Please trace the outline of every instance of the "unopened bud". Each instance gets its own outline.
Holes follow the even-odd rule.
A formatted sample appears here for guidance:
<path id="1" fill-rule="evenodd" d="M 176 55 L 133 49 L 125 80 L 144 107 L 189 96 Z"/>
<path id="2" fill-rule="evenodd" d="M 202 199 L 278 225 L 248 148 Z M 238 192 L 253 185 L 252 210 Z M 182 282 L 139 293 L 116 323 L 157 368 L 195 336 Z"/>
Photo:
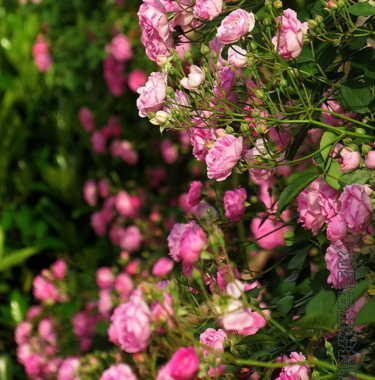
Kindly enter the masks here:
<path id="1" fill-rule="evenodd" d="M 265 124 L 261 123 L 259 123 L 257 124 L 255 129 L 258 134 L 265 134 L 267 131 L 268 130 Z"/>
<path id="2" fill-rule="evenodd" d="M 163 111 L 157 111 L 155 117 L 155 118 L 160 124 L 164 124 L 169 118 L 170 116 L 167 112 Z"/>
<path id="3" fill-rule="evenodd" d="M 348 147 L 354 151 L 358 151 L 358 146 L 355 144 L 349 144 Z"/>
<path id="4" fill-rule="evenodd" d="M 249 200 L 251 204 L 255 204 L 259 202 L 259 198 L 255 196 L 251 196 Z"/>
<path id="5" fill-rule="evenodd" d="M 242 123 L 240 127 L 241 132 L 245 133 L 249 131 L 249 127 L 248 124 L 244 123 Z"/>
<path id="6" fill-rule="evenodd" d="M 344 8 L 346 4 L 347 3 L 343 0 L 338 0 L 337 3 L 337 7 L 340 8 Z"/>
<path id="7" fill-rule="evenodd" d="M 184 58 L 187 60 L 191 59 L 191 54 L 189 52 L 185 51 L 184 54 Z"/>
<path id="8" fill-rule="evenodd" d="M 162 54 L 158 54 L 156 57 L 156 63 L 159 67 L 163 67 L 168 61 L 168 57 L 166 55 Z"/>
<path id="9" fill-rule="evenodd" d="M 281 9 L 283 6 L 283 4 L 281 0 L 275 0 L 273 4 L 273 6 L 277 9 Z"/>
<path id="10" fill-rule="evenodd" d="M 257 50 L 257 44 L 256 43 L 252 41 L 250 44 L 252 50 L 255 50 L 253 51 Z"/>
<path id="11" fill-rule="evenodd" d="M 337 9 L 338 8 L 336 3 L 334 1 L 330 0 L 329 0 L 327 4 L 327 8 L 333 11 Z"/>
<path id="12" fill-rule="evenodd" d="M 288 86 L 288 84 L 287 80 L 283 79 L 282 78 L 279 83 L 282 88 L 284 88 Z"/>
<path id="13" fill-rule="evenodd" d="M 308 23 L 309 31 L 314 30 L 315 30 L 318 25 L 316 21 L 314 20 L 309 20 Z"/>
<path id="14" fill-rule="evenodd" d="M 356 133 L 361 134 L 366 134 L 366 131 L 362 128 L 356 128 L 355 131 Z"/>
<path id="15" fill-rule="evenodd" d="M 226 128 L 226 132 L 227 134 L 231 134 L 234 133 L 234 129 L 230 126 L 227 126 Z"/>
<path id="16" fill-rule="evenodd" d="M 260 115 L 260 111 L 258 109 L 254 109 L 251 113 L 251 116 L 254 117 L 259 117 Z"/>
<path id="17" fill-rule="evenodd" d="M 272 21 L 268 18 L 264 18 L 263 23 L 264 26 L 270 26 L 272 23 Z"/>
<path id="18" fill-rule="evenodd" d="M 173 117 L 175 118 L 179 118 L 181 115 L 181 113 L 179 109 L 172 109 L 172 110 L 171 112 Z"/>
<path id="19" fill-rule="evenodd" d="M 258 99 L 262 99 L 264 96 L 264 92 L 261 90 L 254 90 L 254 92 L 256 96 Z"/>
<path id="20" fill-rule="evenodd" d="M 294 241 L 294 236 L 295 236 L 293 231 L 288 231 L 284 233 L 284 238 L 285 244 L 286 246 L 290 246 L 293 245 Z"/>
<path id="21" fill-rule="evenodd" d="M 265 6 L 270 8 L 271 6 L 272 8 L 272 0 L 266 0 L 265 2 Z"/>
<path id="22" fill-rule="evenodd" d="M 172 96 L 170 97 L 174 98 L 174 89 L 171 87 L 167 86 L 166 91 L 167 95 Z"/>
<path id="23" fill-rule="evenodd" d="M 229 340 L 225 340 L 223 343 L 223 347 L 226 348 L 230 348 L 231 346 L 231 342 Z"/>
<path id="24" fill-rule="evenodd" d="M 367 154 L 368 152 L 372 150 L 372 149 L 369 145 L 365 144 L 363 145 L 362 146 L 362 152 L 363 154 Z"/>
<path id="25" fill-rule="evenodd" d="M 323 23 L 324 20 L 322 16 L 319 15 L 315 17 L 315 20 L 317 24 L 319 24 Z"/>
<path id="26" fill-rule="evenodd" d="M 319 252 L 319 250 L 315 247 L 314 247 L 310 249 L 309 254 L 311 256 L 316 256 Z"/>
<path id="27" fill-rule="evenodd" d="M 216 52 L 212 51 L 211 53 L 211 57 L 214 59 L 217 59 L 218 55 Z"/>
<path id="28" fill-rule="evenodd" d="M 202 45 L 201 48 L 201 50 L 200 50 L 203 55 L 205 55 L 209 54 L 210 50 L 210 48 L 208 46 L 204 45 Z"/>
<path id="29" fill-rule="evenodd" d="M 374 237 L 371 235 L 365 235 L 362 239 L 363 243 L 367 246 L 369 246 L 374 245 L 375 241 Z"/>

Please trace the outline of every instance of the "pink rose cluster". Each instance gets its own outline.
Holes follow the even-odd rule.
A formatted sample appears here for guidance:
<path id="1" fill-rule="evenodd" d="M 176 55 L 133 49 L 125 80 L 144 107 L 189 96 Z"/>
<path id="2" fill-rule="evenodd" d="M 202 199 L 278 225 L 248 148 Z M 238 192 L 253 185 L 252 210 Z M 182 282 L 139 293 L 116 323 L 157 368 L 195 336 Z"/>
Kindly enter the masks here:
<path id="1" fill-rule="evenodd" d="M 279 55 L 286 60 L 291 60 L 297 58 L 301 53 L 303 45 L 303 35 L 307 32 L 308 28 L 308 22 L 302 23 L 298 20 L 297 15 L 295 11 L 291 9 L 287 9 L 283 11 L 283 15 L 276 18 L 276 23 L 277 21 L 280 25 L 277 31 L 276 36 L 272 38 L 272 42 Z"/>
<path id="2" fill-rule="evenodd" d="M 37 39 L 34 45 L 32 50 L 34 62 L 40 72 L 46 72 L 51 66 L 53 62 L 51 57 L 49 53 L 49 49 L 48 44 L 43 35 L 42 34 L 38 34 Z"/>
<path id="3" fill-rule="evenodd" d="M 202 228 L 194 221 L 190 221 L 188 224 L 182 224 L 176 223 L 173 227 L 167 239 L 168 240 L 169 254 L 176 262 L 183 261 L 183 264 L 189 265 L 194 263 L 198 260 L 203 249 L 206 243 L 206 237 Z"/>
<path id="4" fill-rule="evenodd" d="M 275 380 L 310 380 L 310 367 L 307 365 L 293 364 L 295 365 L 289 365 L 281 368 L 281 371 L 279 375 Z M 306 361 L 306 357 L 302 353 L 292 352 L 289 357 L 285 355 L 277 358 L 277 362 L 282 363 L 284 362 L 287 363 L 301 362 Z"/>
<path id="5" fill-rule="evenodd" d="M 42 302 L 47 303 L 68 302 L 69 298 L 64 287 L 64 282 L 66 271 L 66 262 L 62 260 L 57 260 L 53 265 L 52 263 L 50 270 L 44 269 L 40 275 L 36 276 L 33 280 L 33 294 L 35 298 Z"/>

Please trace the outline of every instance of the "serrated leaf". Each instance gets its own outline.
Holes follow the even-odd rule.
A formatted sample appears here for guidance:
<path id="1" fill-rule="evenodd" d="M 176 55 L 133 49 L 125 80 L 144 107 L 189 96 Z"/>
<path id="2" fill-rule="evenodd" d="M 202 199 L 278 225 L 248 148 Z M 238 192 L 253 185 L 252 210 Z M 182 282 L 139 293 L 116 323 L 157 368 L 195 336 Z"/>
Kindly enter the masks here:
<path id="1" fill-rule="evenodd" d="M 276 339 L 271 336 L 263 334 L 256 334 L 254 335 L 250 335 L 243 338 L 238 344 L 238 345 L 242 345 L 247 344 L 245 345 L 257 344 L 262 343 L 260 344 L 269 343 L 275 343 L 276 341 Z"/>
<path id="2" fill-rule="evenodd" d="M 285 314 L 289 312 L 292 309 L 294 301 L 294 297 L 292 296 L 286 296 L 278 301 L 276 304 L 276 309 Z"/>
<path id="3" fill-rule="evenodd" d="M 356 183 L 362 185 L 369 183 L 369 182 L 373 175 L 372 171 L 362 169 L 358 169 L 344 174 L 340 177 L 339 182 L 342 186 L 349 185 Z"/>
<path id="4" fill-rule="evenodd" d="M 278 204 L 278 208 L 276 214 L 277 219 L 281 214 L 294 199 L 312 182 L 320 176 L 316 173 L 310 173 L 298 177 L 290 184 L 284 189 L 280 196 Z"/>
<path id="5" fill-rule="evenodd" d="M 339 98 L 340 102 L 347 110 L 351 110 L 360 113 L 364 113 L 368 112 L 368 106 L 372 98 L 371 91 L 369 87 L 368 83 L 357 80 L 350 80 L 342 84 L 339 91 Z"/>
<path id="6" fill-rule="evenodd" d="M 363 16 L 368 17 L 366 16 L 371 16 L 375 15 L 375 6 L 365 2 L 359 2 L 353 5 L 348 8 L 348 12 L 356 16 Z"/>

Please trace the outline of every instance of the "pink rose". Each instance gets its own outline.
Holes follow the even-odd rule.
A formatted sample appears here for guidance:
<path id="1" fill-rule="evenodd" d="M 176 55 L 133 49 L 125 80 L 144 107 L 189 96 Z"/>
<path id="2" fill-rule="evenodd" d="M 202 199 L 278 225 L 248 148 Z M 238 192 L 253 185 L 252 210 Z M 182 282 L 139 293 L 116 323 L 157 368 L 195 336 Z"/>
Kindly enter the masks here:
<path id="1" fill-rule="evenodd" d="M 205 124 L 201 123 L 202 124 L 197 125 L 197 128 L 191 127 L 190 132 L 191 144 L 193 148 L 193 154 L 198 161 L 205 161 L 208 151 L 207 147 L 214 141 L 216 140 L 216 136 L 213 128 L 204 128 Z"/>
<path id="2" fill-rule="evenodd" d="M 321 207 L 318 201 L 318 190 L 312 188 L 311 184 L 309 188 L 303 190 L 296 198 L 298 206 L 297 209 L 300 215 L 300 220 L 304 229 L 310 229 L 314 235 L 318 234 L 324 223 L 325 219 L 324 215 L 322 214 Z"/>
<path id="3" fill-rule="evenodd" d="M 67 266 L 65 261 L 60 259 L 51 265 L 51 267 L 52 271 L 56 279 L 61 280 L 63 280 L 65 276 L 66 272 L 66 268 Z"/>
<path id="4" fill-rule="evenodd" d="M 325 102 L 321 104 L 321 108 L 324 110 L 330 111 L 347 117 L 352 118 L 356 115 L 352 112 L 345 113 L 343 107 L 331 96 Z M 330 113 L 326 112 L 322 112 L 322 116 L 323 122 L 324 122 L 329 125 L 337 127 L 337 126 L 341 126 L 343 123 L 343 119 L 338 118 L 334 115 Z M 328 95 L 328 91 L 324 95 Z"/>
<path id="5" fill-rule="evenodd" d="M 327 238 L 333 243 L 337 242 L 339 240 L 343 240 L 347 235 L 347 230 L 346 225 L 342 218 L 340 214 L 339 214 L 329 220 L 327 226 Z"/>
<path id="6" fill-rule="evenodd" d="M 375 169 L 375 150 L 373 150 L 368 152 L 367 157 L 365 161 L 365 165 L 370 169 Z"/>
<path id="7" fill-rule="evenodd" d="M 157 277 L 162 277 L 168 274 L 172 271 L 174 265 L 173 261 L 167 258 L 160 258 L 155 264 L 152 270 L 152 274 Z"/>
<path id="8" fill-rule="evenodd" d="M 205 345 L 215 350 L 217 350 L 221 352 L 224 352 L 223 342 L 227 339 L 227 334 L 221 329 L 216 330 L 212 328 L 208 328 L 205 332 L 200 335 L 200 342 Z M 203 348 L 203 355 L 205 360 L 207 360 L 207 357 L 209 353 L 209 349 Z"/>
<path id="9" fill-rule="evenodd" d="M 120 363 L 121 364 L 117 364 L 113 365 L 103 372 L 102 376 L 101 376 L 100 380 L 137 380 L 137 379 L 133 372 L 130 366 L 126 364 Z"/>
<path id="10" fill-rule="evenodd" d="M 127 299 L 128 299 L 133 289 L 133 284 L 131 278 L 125 273 L 120 273 L 117 277 L 115 281 L 115 289 L 120 295 L 120 299 L 122 302 Z"/>
<path id="11" fill-rule="evenodd" d="M 141 234 L 139 228 L 134 225 L 127 228 L 126 228 L 122 236 L 121 237 L 119 244 L 121 248 L 129 252 L 131 252 L 139 250 L 141 243 Z"/>
<path id="12" fill-rule="evenodd" d="M 206 156 L 206 160 L 208 172 L 207 174 L 209 179 L 215 179 L 218 181 L 223 181 L 231 174 L 232 170 L 235 166 L 239 160 L 241 156 L 243 147 L 243 138 L 239 137 L 237 138 L 231 135 L 225 135 L 227 136 L 218 138 Z"/>
<path id="13" fill-rule="evenodd" d="M 255 142 L 255 147 L 246 151 L 245 156 L 250 166 L 262 166 L 262 163 L 258 161 L 262 160 L 262 157 L 267 157 L 268 153 L 264 145 L 264 141 L 260 139 Z M 273 175 L 275 171 L 272 169 L 253 168 L 249 167 L 249 174 L 252 179 L 257 182 L 268 181 Z M 249 119 L 251 118 L 246 118 Z"/>
<path id="14" fill-rule="evenodd" d="M 141 5 L 138 14 L 139 20 L 139 24 L 142 30 L 142 42 L 145 47 L 147 56 L 152 60 L 155 61 L 157 55 L 162 54 L 169 56 L 170 54 L 170 49 L 174 47 L 174 42 L 172 33 L 169 26 L 165 7 L 160 0 L 156 0 L 153 2 L 145 3 Z"/>
<path id="15" fill-rule="evenodd" d="M 189 68 L 190 72 L 187 77 L 184 77 L 181 81 L 181 85 L 186 89 L 190 90 L 198 88 L 205 80 L 205 71 L 201 68 L 197 66 L 193 65 Z"/>
<path id="16" fill-rule="evenodd" d="M 327 269 L 330 271 L 330 275 L 328 276 L 327 283 L 332 284 L 332 287 L 338 289 L 340 286 L 345 284 L 339 284 L 339 280 L 338 276 L 339 268 L 338 264 L 340 260 L 345 266 L 346 270 L 350 270 L 350 267 L 354 268 L 355 259 L 348 251 L 348 250 L 340 240 L 339 240 L 329 246 L 326 252 L 325 259 L 327 265 Z"/>
<path id="17" fill-rule="evenodd" d="M 341 165 L 342 169 L 340 170 L 345 173 L 356 169 L 359 167 L 361 161 L 361 157 L 359 153 L 355 151 L 351 152 L 348 152 L 342 156 L 343 161 Z"/>
<path id="18" fill-rule="evenodd" d="M 100 131 L 94 131 L 92 135 L 91 136 L 91 141 L 93 150 L 97 153 L 101 155 L 104 155 L 106 152 L 106 140 L 104 136 L 102 135 Z"/>
<path id="19" fill-rule="evenodd" d="M 290 227 L 286 226 L 282 223 L 274 220 L 274 216 L 270 215 L 265 219 L 265 222 L 263 218 L 254 218 L 251 223 L 251 229 L 258 245 L 265 249 L 273 249 L 279 246 L 285 246 L 284 236 L 285 232 L 290 231 Z"/>
<path id="20" fill-rule="evenodd" d="M 47 43 L 43 35 L 38 33 L 37 40 L 33 46 L 33 56 L 35 65 L 37 66 L 40 72 L 45 72 L 49 69 L 53 62 L 52 59 L 49 54 L 49 48 Z"/>
<path id="21" fill-rule="evenodd" d="M 229 48 L 228 53 L 228 60 L 229 64 L 237 68 L 241 68 L 247 65 L 248 58 L 247 55 L 247 51 L 236 45 L 233 45 Z"/>
<path id="22" fill-rule="evenodd" d="M 169 369 L 170 368 L 166 365 L 161 367 L 157 375 L 156 380 L 174 380 L 171 375 Z"/>
<path id="23" fill-rule="evenodd" d="M 20 323 L 16 326 L 15 333 L 15 340 L 18 345 L 22 345 L 23 344 L 28 343 L 29 339 L 32 329 L 32 324 L 28 321 L 24 321 Z"/>
<path id="24" fill-rule="evenodd" d="M 289 365 L 281 368 L 280 376 L 275 379 L 277 380 L 309 380 L 310 376 L 309 377 L 310 369 L 308 365 L 301 365 L 298 364 L 294 365 Z M 277 362 L 284 362 L 289 363 L 306 361 L 306 357 L 301 353 L 292 352 L 289 359 L 286 355 L 277 358 Z"/>
<path id="25" fill-rule="evenodd" d="M 160 145 L 161 150 L 163 157 L 166 162 L 170 164 L 176 161 L 178 157 L 178 152 L 176 148 L 170 139 L 166 138 L 167 139 L 163 139 Z"/>
<path id="26" fill-rule="evenodd" d="M 78 371 L 79 373 L 79 368 L 81 365 L 80 359 L 77 357 L 72 356 L 65 359 L 60 366 L 58 371 L 57 378 L 59 380 L 79 380 Z"/>
<path id="27" fill-rule="evenodd" d="M 129 87 L 133 92 L 137 92 L 138 89 L 146 84 L 147 80 L 147 76 L 145 72 L 144 71 L 140 69 L 136 69 L 131 72 L 130 73 L 127 79 L 127 82 Z"/>
<path id="28" fill-rule="evenodd" d="M 247 195 L 246 190 L 242 188 L 231 191 L 226 191 L 224 196 L 224 200 L 225 216 L 232 222 L 239 220 L 243 217 L 245 211 L 245 207 L 244 203 L 246 199 Z"/>
<path id="29" fill-rule="evenodd" d="M 110 185 L 107 179 L 101 179 L 98 183 L 98 190 L 99 194 L 102 198 L 106 198 L 109 196 L 111 188 L 110 189 Z"/>
<path id="30" fill-rule="evenodd" d="M 166 78 L 164 73 L 159 72 L 155 72 L 150 75 L 146 84 L 144 87 L 140 87 L 136 92 L 140 95 L 137 101 L 137 106 L 139 110 L 139 117 L 147 117 L 148 112 L 156 112 L 162 109 L 166 96 Z"/>
<path id="31" fill-rule="evenodd" d="M 99 288 L 102 289 L 112 289 L 114 285 L 115 278 L 112 269 L 108 267 L 102 267 L 97 270 L 96 275 L 96 282 Z"/>
<path id="32" fill-rule="evenodd" d="M 167 239 L 168 241 L 168 246 L 170 250 L 169 255 L 177 262 L 181 260 L 186 264 L 191 264 L 196 261 L 197 261 L 206 241 L 205 235 L 201 227 L 194 221 L 191 221 L 187 224 L 180 224 L 176 223 L 173 227 Z"/>
<path id="33" fill-rule="evenodd" d="M 133 55 L 131 47 L 129 40 L 125 35 L 121 34 L 118 35 L 112 39 L 110 47 L 112 55 L 113 55 L 116 60 L 122 62 L 127 61 L 132 59 Z"/>
<path id="34" fill-rule="evenodd" d="M 189 193 L 188 194 L 187 199 L 187 203 L 192 207 L 198 205 L 199 201 L 200 203 L 200 197 L 201 199 L 203 185 L 201 181 L 193 181 L 190 185 Z"/>
<path id="35" fill-rule="evenodd" d="M 133 218 L 137 216 L 138 212 L 138 207 L 136 206 L 140 206 L 135 202 L 135 197 L 130 196 L 125 190 L 121 190 L 117 195 L 115 198 L 115 206 L 120 215 L 124 217 Z"/>
<path id="36" fill-rule="evenodd" d="M 117 307 L 111 317 L 111 323 L 108 332 L 109 340 L 126 352 L 131 353 L 142 352 L 146 350 L 149 344 L 149 340 L 151 335 L 151 313 L 148 305 L 144 302 L 139 293 L 139 291 L 135 291 L 128 302 Z"/>
<path id="37" fill-rule="evenodd" d="M 225 17 L 217 31 L 217 37 L 219 41 L 225 44 L 233 43 L 238 41 L 242 37 L 252 31 L 255 25 L 255 18 L 253 13 L 249 13 L 241 9 L 237 9 L 229 14 L 227 17 Z"/>
<path id="38" fill-rule="evenodd" d="M 336 216 L 340 208 L 340 204 L 339 199 L 341 193 L 330 186 L 324 182 L 320 182 L 318 190 L 317 200 L 321 208 L 321 212 L 324 217 L 326 222 L 332 218 Z"/>
<path id="39" fill-rule="evenodd" d="M 228 284 L 229 283 L 236 279 L 240 279 L 240 273 L 238 269 L 237 268 L 227 264 L 221 267 L 220 267 L 217 273 L 217 284 L 220 292 L 224 292 Z M 213 292 L 213 288 L 211 291 Z"/>
<path id="40" fill-rule="evenodd" d="M 340 197 L 341 207 L 341 215 L 347 226 L 348 231 L 354 234 L 365 233 L 371 222 L 372 212 L 372 206 L 370 197 L 366 192 L 365 187 L 358 184 L 346 185 Z"/>
<path id="41" fill-rule="evenodd" d="M 116 61 L 113 55 L 109 55 L 103 62 L 104 78 L 107 84 L 109 90 L 113 96 L 117 97 L 121 96 L 124 91 L 125 78 L 123 73 L 124 69 L 124 63 Z"/>
<path id="42" fill-rule="evenodd" d="M 97 189 L 95 181 L 91 180 L 87 180 L 84 185 L 83 190 L 83 195 L 85 202 L 91 206 L 95 206 L 97 203 Z"/>
<path id="43" fill-rule="evenodd" d="M 169 372 L 173 379 L 178 380 L 190 380 L 194 378 L 199 369 L 199 357 L 194 348 L 195 347 L 180 347 L 174 354 L 170 360 L 167 365 L 169 370 Z"/>
<path id="44" fill-rule="evenodd" d="M 206 19 L 212 20 L 220 15 L 222 11 L 223 5 L 223 0 L 197 0 L 193 9 L 193 12 L 196 17 L 202 20 L 208 20 Z"/>
<path id="45" fill-rule="evenodd" d="M 94 231 L 97 236 L 104 236 L 106 233 L 106 228 L 107 224 L 104 219 L 103 217 L 103 213 L 101 212 L 96 212 L 91 215 L 91 219 L 90 224 Z"/>
<path id="46" fill-rule="evenodd" d="M 158 301 L 160 300 L 155 300 L 151 308 L 151 312 L 152 316 L 154 322 L 159 326 L 167 324 L 169 328 L 173 328 L 175 326 L 174 317 L 174 312 L 172 304 L 172 297 L 170 294 L 163 292 L 163 302 Z M 163 333 L 165 332 L 164 328 L 158 328 L 157 331 Z"/>
<path id="47" fill-rule="evenodd" d="M 95 127 L 93 119 L 92 112 L 86 107 L 81 107 L 79 111 L 78 116 L 79 120 L 86 132 L 91 133 L 94 129 Z"/>
<path id="48" fill-rule="evenodd" d="M 278 54 L 286 60 L 290 60 L 298 57 L 302 51 L 303 43 L 303 33 L 307 31 L 308 28 L 307 23 L 302 23 L 298 20 L 297 15 L 295 11 L 291 9 L 287 9 L 283 11 L 283 16 L 276 17 L 276 21 L 281 24 L 281 27 L 277 29 L 276 36 L 272 38 L 272 42 L 275 48 L 275 49 L 279 48 Z"/>

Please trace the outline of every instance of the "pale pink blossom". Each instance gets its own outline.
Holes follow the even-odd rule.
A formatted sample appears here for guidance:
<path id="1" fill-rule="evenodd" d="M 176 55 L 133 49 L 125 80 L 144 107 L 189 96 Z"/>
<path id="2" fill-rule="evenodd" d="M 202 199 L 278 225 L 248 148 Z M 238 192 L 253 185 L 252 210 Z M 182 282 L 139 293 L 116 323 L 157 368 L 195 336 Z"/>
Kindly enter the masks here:
<path id="1" fill-rule="evenodd" d="M 119 34 L 113 38 L 110 45 L 111 54 L 113 55 L 116 60 L 122 62 L 131 60 L 133 58 L 133 54 L 129 40 L 126 36 L 122 34 Z"/>
<path id="2" fill-rule="evenodd" d="M 253 13 L 249 13 L 241 9 L 237 9 L 225 17 L 217 31 L 217 36 L 218 40 L 225 44 L 233 43 L 238 41 L 242 37 L 246 35 L 254 29 L 255 23 L 255 18 Z"/>

